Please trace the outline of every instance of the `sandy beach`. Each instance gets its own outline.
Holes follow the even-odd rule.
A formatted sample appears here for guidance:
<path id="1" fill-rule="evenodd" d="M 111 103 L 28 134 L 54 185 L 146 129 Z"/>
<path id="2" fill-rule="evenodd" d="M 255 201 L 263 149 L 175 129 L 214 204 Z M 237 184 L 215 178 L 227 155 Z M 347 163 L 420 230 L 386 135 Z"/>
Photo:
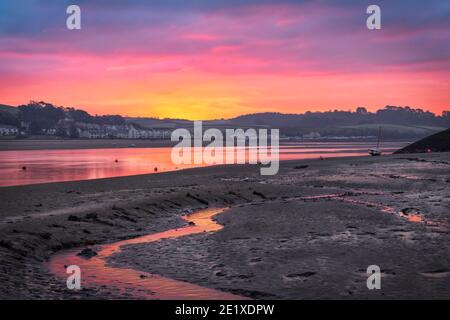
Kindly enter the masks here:
<path id="1" fill-rule="evenodd" d="M 130 268 L 139 272 L 157 275 L 244 297 L 260 299 L 412 299 L 449 298 L 450 259 L 448 226 L 450 207 L 450 152 L 440 154 L 392 155 L 375 158 L 366 157 L 284 161 L 277 176 L 260 176 L 258 166 L 222 166 L 117 178 L 0 188 L 0 282 L 0 298 L 75 299 L 136 298 L 113 287 L 84 284 L 81 291 L 67 290 L 65 280 L 52 273 L 47 262 L 57 254 L 70 249 L 81 250 L 88 247 L 95 251 L 103 244 L 188 226 L 182 215 L 204 208 L 229 208 L 213 218 L 224 229 L 146 243 L 127 245 L 106 259 L 107 265 L 117 269 Z M 366 268 L 373 264 L 379 265 L 383 273 L 381 290 L 368 290 L 366 286 Z"/>

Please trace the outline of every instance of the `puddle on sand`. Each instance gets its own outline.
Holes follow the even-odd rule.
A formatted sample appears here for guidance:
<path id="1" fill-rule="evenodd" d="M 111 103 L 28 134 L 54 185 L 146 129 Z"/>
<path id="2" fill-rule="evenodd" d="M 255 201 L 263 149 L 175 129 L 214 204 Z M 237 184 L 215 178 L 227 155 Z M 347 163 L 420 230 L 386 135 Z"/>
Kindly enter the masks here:
<path id="1" fill-rule="evenodd" d="M 406 218 L 408 221 L 413 222 L 424 222 L 424 218 L 421 215 L 417 214 L 412 214 L 406 215 L 402 213 L 400 213 L 400 216 Z"/>
<path id="2" fill-rule="evenodd" d="M 422 271 L 421 275 L 427 278 L 441 279 L 444 278 L 448 277 L 450 275 L 450 271 L 446 270 L 437 270 L 439 271 L 423 272 Z"/>
<path id="3" fill-rule="evenodd" d="M 334 200 L 341 201 L 353 204 L 363 205 L 369 207 L 375 208 L 379 210 L 384 213 L 395 215 L 414 223 L 420 223 L 432 228 L 434 231 L 439 232 L 447 233 L 449 229 L 447 224 L 443 222 L 439 221 L 434 221 L 427 219 L 418 211 L 414 212 L 399 211 L 392 207 L 382 204 L 366 201 L 354 199 L 350 199 L 349 197 L 361 195 L 380 195 L 377 193 L 365 192 L 361 192 L 349 193 L 345 192 L 340 194 L 328 194 L 315 196 L 295 197 L 287 198 L 283 199 L 284 201 L 299 200 L 307 201 L 330 200 Z"/>
<path id="4" fill-rule="evenodd" d="M 212 217 L 224 211 L 227 208 L 208 208 L 183 217 L 187 221 L 192 223 L 188 226 L 152 234 L 108 244 L 98 246 L 97 255 L 87 260 L 77 255 L 82 249 L 67 251 L 57 254 L 48 262 L 48 266 L 52 273 L 62 280 L 61 285 L 65 286 L 67 277 L 66 266 L 77 265 L 81 268 L 81 285 L 90 288 L 110 288 L 121 293 L 124 297 L 138 299 L 164 299 L 168 300 L 177 299 L 246 299 L 237 295 L 203 287 L 186 282 L 171 279 L 148 273 L 128 268 L 108 266 L 105 260 L 113 254 L 121 251 L 121 247 L 125 245 L 147 243 L 169 238 L 175 238 L 193 234 L 220 230 L 223 226 L 213 221 Z"/>
<path id="5" fill-rule="evenodd" d="M 419 213 L 407 213 L 402 211 L 398 211 L 394 208 L 389 206 L 375 203 L 366 201 L 355 200 L 351 199 L 344 198 L 340 200 L 351 203 L 363 205 L 376 208 L 380 210 L 381 212 L 393 215 L 396 215 L 411 222 L 418 223 L 423 223 L 427 225 L 433 226 L 434 225 L 438 225 L 438 223 L 434 222 L 425 219 L 424 216 Z"/>

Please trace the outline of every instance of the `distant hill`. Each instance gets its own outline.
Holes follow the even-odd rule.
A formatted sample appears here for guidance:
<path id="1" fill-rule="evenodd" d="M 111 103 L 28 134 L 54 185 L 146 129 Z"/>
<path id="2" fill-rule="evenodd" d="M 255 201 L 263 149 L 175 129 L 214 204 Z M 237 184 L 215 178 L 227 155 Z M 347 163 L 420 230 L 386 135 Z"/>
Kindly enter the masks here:
<path id="1" fill-rule="evenodd" d="M 172 119 L 168 118 L 164 119 L 150 118 L 133 117 L 125 118 L 128 123 L 138 124 L 146 128 L 159 129 L 165 128 L 166 129 L 186 128 L 188 129 L 193 128 L 194 121 L 190 120 L 178 119 Z M 271 127 L 268 125 L 261 125 L 253 124 L 249 125 L 241 124 L 235 121 L 231 120 L 205 120 L 201 122 L 205 129 L 210 128 L 216 128 L 220 129 L 233 128 L 239 127 L 244 129 L 249 127 L 256 128 L 262 127 L 265 128 Z"/>
<path id="2" fill-rule="evenodd" d="M 0 104 L 0 124 L 5 125 L 9 125 L 17 127 L 21 124 L 18 118 L 18 108 L 6 105 Z"/>
<path id="3" fill-rule="evenodd" d="M 345 137 L 370 136 L 378 136 L 378 127 L 382 126 L 382 137 L 390 139 L 396 139 L 409 138 L 417 139 L 425 137 L 450 127 L 450 112 L 444 112 L 442 116 L 438 116 L 430 112 L 419 109 L 407 107 L 388 106 L 373 113 L 368 111 L 362 107 L 358 108 L 355 112 L 338 110 L 322 112 L 307 112 L 303 114 L 259 113 L 240 116 L 229 120 L 229 122 L 238 125 L 246 125 L 250 126 L 261 125 L 265 125 L 280 129 L 282 134 L 289 136 L 300 136 L 312 132 L 317 132 L 323 137 L 334 137 L 341 136 Z"/>
<path id="4" fill-rule="evenodd" d="M 355 125 L 349 126 L 341 126 L 336 130 L 340 130 L 351 129 L 364 133 L 375 133 L 381 126 L 381 133 L 382 137 L 387 137 L 391 138 L 396 136 L 409 137 L 425 137 L 441 131 L 447 129 L 444 127 L 431 126 L 411 125 L 390 124 L 382 123 L 378 123 L 374 124 Z"/>
<path id="5" fill-rule="evenodd" d="M 223 120 L 214 120 L 202 121 L 205 128 L 212 127 L 221 129 L 228 128 L 279 128 L 281 135 L 292 137 L 301 137 L 312 133 L 318 134 L 322 137 L 373 137 L 378 136 L 379 127 L 382 127 L 382 139 L 419 139 L 436 133 L 450 127 L 450 112 L 444 112 L 442 117 L 427 111 L 406 107 L 387 106 L 373 113 L 362 107 L 358 108 L 355 112 L 338 110 L 322 112 L 308 112 L 301 114 L 287 114 L 272 112 L 242 115 L 234 118 Z M 145 127 L 154 128 L 192 128 L 193 121 L 174 119 L 139 118 L 126 118 L 130 122 L 137 123 Z"/>
<path id="6" fill-rule="evenodd" d="M 434 134 L 418 141 L 399 150 L 395 152 L 395 154 L 416 153 L 439 152 L 450 152 L 450 129 L 447 130 Z"/>
<path id="7" fill-rule="evenodd" d="M 169 119 L 147 118 L 141 117 L 129 117 L 125 118 L 128 123 L 134 123 L 140 125 L 144 127 L 156 129 L 163 128 L 170 128 L 187 127 L 192 126 L 191 121 L 187 120 Z"/>
<path id="8" fill-rule="evenodd" d="M 351 138 L 373 138 L 378 136 L 379 127 L 382 128 L 382 139 L 420 139 L 444 130 L 450 127 L 450 111 L 444 111 L 441 116 L 419 108 L 392 106 L 387 106 L 374 112 L 369 112 L 365 107 L 359 107 L 354 111 L 333 110 L 322 112 L 313 112 L 309 111 L 301 114 L 287 114 L 272 112 L 242 115 L 234 118 L 202 121 L 204 129 L 215 128 L 223 130 L 229 128 L 271 128 L 280 129 L 281 136 L 286 137 L 298 138 L 309 137 L 330 139 Z M 125 123 L 137 125 L 143 128 L 172 130 L 179 128 L 191 129 L 194 121 L 182 119 L 166 119 L 135 117 L 124 117 L 117 115 L 94 116 L 81 109 L 58 107 L 49 103 L 32 101 L 27 105 L 16 107 L 0 104 L 0 123 L 18 126 L 21 122 L 30 123 L 30 130 L 39 132 L 43 128 L 54 128 L 61 119 L 67 118 L 76 122 L 102 124 L 112 124 L 121 125 Z"/>
<path id="9" fill-rule="evenodd" d="M 8 112 L 15 115 L 18 113 L 18 108 L 16 107 L 11 106 L 2 104 L 0 104 L 0 111 L 3 111 Z"/>

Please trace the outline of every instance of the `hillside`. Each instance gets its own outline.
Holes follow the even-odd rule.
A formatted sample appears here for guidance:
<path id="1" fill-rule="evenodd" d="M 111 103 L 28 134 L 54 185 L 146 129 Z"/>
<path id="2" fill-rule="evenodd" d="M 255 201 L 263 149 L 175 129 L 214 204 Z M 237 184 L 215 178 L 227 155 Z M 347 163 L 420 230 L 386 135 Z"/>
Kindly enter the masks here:
<path id="1" fill-rule="evenodd" d="M 339 127 L 340 130 L 345 131 L 345 129 L 350 130 L 354 130 L 355 132 L 359 132 L 363 135 L 367 135 L 374 134 L 381 126 L 382 132 L 382 137 L 414 137 L 419 138 L 426 137 L 446 129 L 445 127 L 417 125 L 406 125 L 383 123 L 379 123 L 375 124 L 367 124 L 361 125 L 343 126 Z"/>
<path id="2" fill-rule="evenodd" d="M 406 147 L 395 152 L 395 154 L 415 153 L 438 152 L 450 152 L 450 129 L 447 130 L 434 134 L 418 141 L 410 145 L 406 146 Z"/>
<path id="3" fill-rule="evenodd" d="M 407 107 L 386 106 L 382 109 L 371 112 L 362 107 L 358 107 L 355 112 L 338 110 L 321 112 L 307 112 L 300 114 L 286 114 L 272 112 L 242 115 L 234 118 L 203 121 L 203 129 L 216 128 L 223 130 L 230 128 L 273 128 L 280 129 L 281 136 L 298 138 L 311 136 L 323 138 L 369 138 L 378 137 L 379 127 L 382 127 L 382 139 L 409 139 L 418 140 L 446 129 L 450 127 L 450 111 L 444 111 L 441 116 L 431 112 Z M 23 105 L 16 108 L 0 104 L 0 123 L 10 125 L 19 126 L 21 122 L 29 123 L 29 129 L 32 134 L 39 134 L 43 129 L 56 128 L 57 123 L 61 120 L 67 118 L 77 122 L 86 123 L 122 125 L 126 123 L 137 125 L 141 128 L 171 130 L 178 128 L 193 128 L 193 121 L 181 119 L 165 119 L 138 117 L 124 117 L 117 115 L 94 116 L 81 109 L 58 107 L 49 103 L 32 101 L 27 105 Z"/>
<path id="4" fill-rule="evenodd" d="M 379 127 L 382 127 L 382 136 L 386 139 L 420 139 L 444 130 L 450 126 L 450 112 L 439 116 L 427 111 L 405 107 L 386 106 L 385 108 L 372 113 L 363 108 L 359 108 L 356 112 L 345 111 L 307 112 L 302 114 L 262 113 L 242 115 L 231 119 L 223 120 L 212 120 L 203 122 L 204 127 L 226 128 L 230 127 L 253 128 L 262 127 L 279 128 L 282 135 L 296 137 L 306 135 L 312 132 L 318 133 L 322 137 L 371 137 L 378 136 Z M 141 118 L 132 118 L 127 120 L 149 127 L 164 127 L 168 128 L 187 127 L 192 127 L 192 122 L 184 120 Z"/>
<path id="5" fill-rule="evenodd" d="M 18 113 L 18 108 L 12 106 L 0 104 L 0 111 L 5 111 L 15 115 Z"/>

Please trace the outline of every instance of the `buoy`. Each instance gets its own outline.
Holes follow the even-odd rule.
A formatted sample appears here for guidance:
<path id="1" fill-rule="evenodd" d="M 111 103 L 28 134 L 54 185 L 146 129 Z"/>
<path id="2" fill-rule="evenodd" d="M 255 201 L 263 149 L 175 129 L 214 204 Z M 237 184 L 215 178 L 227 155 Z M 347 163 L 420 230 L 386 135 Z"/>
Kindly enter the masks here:
<path id="1" fill-rule="evenodd" d="M 118 159 L 116 159 L 115 162 L 118 163 Z"/>
<path id="2" fill-rule="evenodd" d="M 23 171 L 27 170 L 27 168 L 28 167 L 24 166 L 22 168 Z"/>
<path id="3" fill-rule="evenodd" d="M 158 170 L 157 166 L 156 168 L 155 166 L 154 171 L 157 172 Z"/>

